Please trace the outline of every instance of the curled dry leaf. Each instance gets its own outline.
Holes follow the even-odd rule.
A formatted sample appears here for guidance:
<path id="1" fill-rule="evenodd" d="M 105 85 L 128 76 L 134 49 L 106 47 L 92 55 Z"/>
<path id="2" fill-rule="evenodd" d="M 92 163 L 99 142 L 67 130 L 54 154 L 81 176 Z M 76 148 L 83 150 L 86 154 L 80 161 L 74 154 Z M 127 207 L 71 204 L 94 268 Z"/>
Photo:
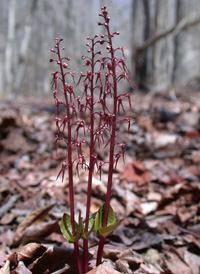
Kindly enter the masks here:
<path id="1" fill-rule="evenodd" d="M 140 162 L 138 160 L 127 165 L 122 173 L 121 177 L 127 181 L 128 183 L 133 182 L 137 182 L 138 185 L 141 186 L 146 184 L 150 182 L 151 180 L 151 173 L 147 170 L 146 169 L 144 165 Z"/>
<path id="2" fill-rule="evenodd" d="M 34 243 L 30 243 L 20 248 L 18 252 L 16 252 L 17 256 L 18 263 L 19 261 L 23 261 L 26 266 L 29 265 L 35 260 L 39 257 L 45 252 L 47 248 L 39 244 Z"/>
<path id="3" fill-rule="evenodd" d="M 126 273 L 130 274 L 134 272 L 133 271 L 139 268 L 140 264 L 144 262 L 144 261 L 143 257 L 138 254 L 136 254 L 132 249 L 128 249 L 123 251 L 118 255 L 118 259 L 119 258 L 116 262 L 116 265 L 120 271 L 124 272 L 122 273 Z"/>
<path id="4" fill-rule="evenodd" d="M 106 244 L 104 247 L 103 254 L 103 258 L 107 258 L 116 261 L 114 260 L 118 259 L 118 255 L 122 253 L 121 252 L 125 249 L 122 247 L 117 247 L 112 245 Z"/>
<path id="5" fill-rule="evenodd" d="M 42 255 L 29 266 L 29 268 L 33 274 L 46 273 L 66 273 L 71 274 L 76 273 L 76 262 L 75 255 L 72 249 L 63 248 L 50 246 L 47 249 Z M 62 271 L 64 270 L 65 272 Z"/>

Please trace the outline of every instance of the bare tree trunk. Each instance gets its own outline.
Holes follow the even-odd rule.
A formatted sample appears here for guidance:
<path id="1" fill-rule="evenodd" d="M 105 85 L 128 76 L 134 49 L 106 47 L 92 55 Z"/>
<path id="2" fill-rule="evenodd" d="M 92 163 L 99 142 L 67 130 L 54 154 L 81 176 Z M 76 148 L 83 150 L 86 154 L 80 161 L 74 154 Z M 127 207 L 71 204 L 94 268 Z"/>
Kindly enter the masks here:
<path id="1" fill-rule="evenodd" d="M 154 90 L 157 91 L 163 90 L 167 90 L 171 88 L 172 80 L 172 75 L 174 68 L 174 54 L 175 52 L 174 37 L 168 34 L 164 39 L 160 40 L 154 45 L 153 50 L 154 53 L 152 77 L 154 85 Z M 172 27 L 176 22 L 176 1 L 166 1 L 162 0 L 158 2 L 158 11 L 156 21 L 157 26 L 156 33 L 160 29 L 166 29 Z"/>
<path id="2" fill-rule="evenodd" d="M 13 55 L 15 36 L 15 20 L 16 4 L 16 0 L 10 0 L 9 5 L 8 21 L 8 25 L 7 40 L 5 48 L 5 82 L 6 94 L 12 94 L 13 92 Z"/>
<path id="3" fill-rule="evenodd" d="M 145 39 L 145 19 L 147 22 L 147 14 L 144 9 L 137 8 L 141 6 L 141 1 L 135 0 L 133 6 L 134 12 L 136 15 L 133 19 L 133 23 L 136 24 L 136 33 L 144 33 L 143 34 L 142 42 L 139 34 L 139 39 L 133 32 L 133 64 L 135 67 L 136 80 L 139 87 L 149 87 L 155 91 L 168 90 L 174 87 L 179 88 L 189 87 L 193 89 L 200 89 L 200 62 L 198 62 L 200 55 L 199 49 L 200 45 L 200 34 L 199 27 L 195 25 L 200 24 L 200 17 L 199 13 L 200 9 L 200 2 L 197 0 L 186 1 L 188 0 L 155 0 L 149 1 L 149 9 L 150 19 L 149 23 L 151 32 L 150 38 Z M 146 71 L 142 68 L 146 66 Z M 139 23 L 142 19 L 142 24 Z"/>
<path id="4" fill-rule="evenodd" d="M 174 79 L 173 79 L 175 87 L 180 87 L 186 89 L 199 90 L 200 88 L 200 36 L 200 0 L 189 0 L 191 1 L 183 0 L 178 0 L 178 6 L 177 17 L 178 21 L 182 20 L 182 23 L 177 31 L 182 28 L 185 31 L 179 31 L 179 32 L 176 38 L 176 54 L 175 58 Z M 190 12 L 190 16 L 188 18 L 188 11 Z M 185 28 L 189 25 L 193 27 Z"/>
<path id="5" fill-rule="evenodd" d="M 32 27 L 33 20 L 37 5 L 38 0 L 32 0 L 32 3 L 30 11 L 25 21 L 24 28 L 24 32 L 23 41 L 22 39 L 20 50 L 18 62 L 18 66 L 16 72 L 15 78 L 15 82 L 14 89 L 16 93 L 19 93 L 23 79 L 26 66 L 26 61 L 28 53 L 28 51 L 31 39 Z"/>
<path id="6" fill-rule="evenodd" d="M 5 51 L 3 41 L 5 41 L 4 30 L 3 25 L 4 27 L 4 23 L 3 12 L 1 12 L 0 15 L 0 46 L 0 96 L 4 95 L 3 94 L 4 88 L 4 55 Z M 0 1 L 0 10 L 3 11 L 4 9 L 4 2 L 2 1 Z"/>

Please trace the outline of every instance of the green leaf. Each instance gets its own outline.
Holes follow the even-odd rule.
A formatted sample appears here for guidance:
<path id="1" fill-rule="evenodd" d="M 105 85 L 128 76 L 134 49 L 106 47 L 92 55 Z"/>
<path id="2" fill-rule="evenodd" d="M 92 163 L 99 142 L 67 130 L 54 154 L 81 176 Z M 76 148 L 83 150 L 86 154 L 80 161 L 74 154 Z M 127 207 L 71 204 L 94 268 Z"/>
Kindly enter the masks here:
<path id="1" fill-rule="evenodd" d="M 88 238 L 92 231 L 94 226 L 94 214 L 89 218 L 88 227 L 88 232 L 85 233 L 85 224 L 82 223 L 80 216 L 79 217 L 79 223 L 81 226 L 81 234 L 83 238 L 88 239 Z"/>
<path id="2" fill-rule="evenodd" d="M 96 216 L 95 223 L 95 231 L 98 237 L 102 235 L 107 236 L 113 233 L 114 229 L 120 224 L 122 220 L 120 220 L 116 221 L 115 213 L 114 212 L 111 206 L 110 205 L 109 212 L 107 226 L 103 227 L 104 216 L 105 208 L 105 204 L 99 208 L 99 209 Z"/>
<path id="3" fill-rule="evenodd" d="M 103 227 L 99 229 L 100 235 L 107 236 L 112 234 L 116 227 L 120 225 L 120 223 L 124 220 L 122 219 L 117 221 L 116 222 L 116 223 L 112 225 L 104 227 Z"/>
<path id="4" fill-rule="evenodd" d="M 64 213 L 61 222 L 61 231 L 66 240 L 70 243 L 73 243 L 78 241 L 81 235 L 81 231 L 80 224 L 78 225 L 75 221 L 75 230 L 76 234 L 74 237 L 72 231 L 71 216 L 68 214 Z"/>

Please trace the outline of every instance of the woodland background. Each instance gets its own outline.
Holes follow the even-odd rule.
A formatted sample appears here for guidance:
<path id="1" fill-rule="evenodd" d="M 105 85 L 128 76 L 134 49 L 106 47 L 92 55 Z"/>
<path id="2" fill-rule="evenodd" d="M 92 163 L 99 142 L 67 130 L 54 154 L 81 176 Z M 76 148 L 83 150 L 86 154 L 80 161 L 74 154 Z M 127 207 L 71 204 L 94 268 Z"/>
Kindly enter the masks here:
<path id="1" fill-rule="evenodd" d="M 67 53 L 71 58 L 72 70 L 79 70 L 82 63 L 80 58 L 85 52 L 85 37 L 100 32 L 97 25 L 98 19 L 98 13 L 102 5 L 106 5 L 112 19 L 112 26 L 114 31 L 119 30 L 121 35 L 115 42 L 124 46 L 129 68 L 132 73 L 131 76 L 139 89 L 152 90 L 157 92 L 169 90 L 200 90 L 200 84 L 200 4 L 200 0 L 106 0 L 54 0 L 0 0 L 0 94 L 4 97 L 14 97 L 20 95 L 44 96 L 50 94 L 50 75 L 52 68 L 48 61 L 51 57 L 50 49 L 54 44 L 54 37 L 63 37 Z"/>

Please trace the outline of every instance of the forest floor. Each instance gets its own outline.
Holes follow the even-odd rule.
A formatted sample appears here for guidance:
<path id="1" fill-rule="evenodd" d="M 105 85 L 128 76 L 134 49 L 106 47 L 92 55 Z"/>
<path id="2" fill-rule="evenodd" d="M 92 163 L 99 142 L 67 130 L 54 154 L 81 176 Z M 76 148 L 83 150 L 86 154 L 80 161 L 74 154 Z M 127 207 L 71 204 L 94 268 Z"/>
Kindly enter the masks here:
<path id="1" fill-rule="evenodd" d="M 104 262 L 101 268 L 112 267 L 116 269 L 116 273 L 193 274 L 200 274 L 200 110 L 200 92 L 196 93 L 179 93 L 173 101 L 167 94 L 149 96 L 142 93 L 135 93 L 132 98 L 132 111 L 128 111 L 126 115 L 132 118 L 129 135 L 127 131 L 127 125 L 120 127 L 118 134 L 122 141 L 126 143 L 126 161 L 119 164 L 118 169 L 114 174 L 113 194 L 111 204 L 115 211 L 117 218 L 125 218 L 121 224 L 107 240 L 104 250 Z M 56 180 L 62 162 L 65 158 L 65 147 L 60 145 L 56 156 L 54 143 L 56 131 L 53 100 L 47 101 L 29 98 L 10 101 L 0 100 L 0 207 L 0 273 L 56 273 L 75 273 L 74 266 L 73 246 L 65 241 L 60 231 L 59 224 L 64 212 L 69 212 L 68 182 L 66 178 L 63 183 L 60 177 Z M 83 170 L 79 175 L 74 174 L 75 205 L 75 211 L 85 215 L 85 206 L 87 191 L 87 171 Z M 102 172 L 101 181 L 98 175 L 94 177 L 91 213 L 95 213 L 105 200 L 106 191 L 107 171 L 106 166 Z M 90 267 L 94 268 L 98 239 L 93 233 L 90 238 Z M 105 159 L 108 157 L 106 149 L 98 156 Z M 101 273 L 115 273 L 107 270 Z"/>

